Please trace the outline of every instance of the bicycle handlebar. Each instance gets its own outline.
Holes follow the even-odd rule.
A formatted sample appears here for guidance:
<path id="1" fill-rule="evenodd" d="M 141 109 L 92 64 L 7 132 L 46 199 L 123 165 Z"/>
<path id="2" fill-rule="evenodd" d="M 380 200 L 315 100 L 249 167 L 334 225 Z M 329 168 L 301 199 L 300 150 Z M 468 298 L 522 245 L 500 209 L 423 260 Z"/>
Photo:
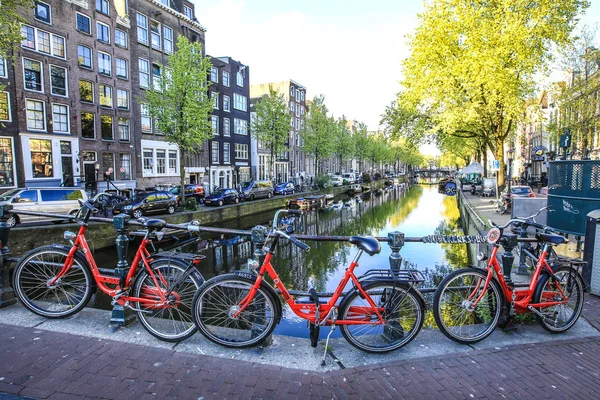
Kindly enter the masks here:
<path id="1" fill-rule="evenodd" d="M 535 217 L 539 215 L 543 211 L 552 212 L 553 210 L 548 206 L 542 208 L 533 214 L 528 217 L 515 217 L 508 221 L 505 225 L 501 226 L 497 225 L 492 221 L 488 219 L 488 222 L 490 226 L 498 228 L 502 230 L 506 229 L 510 225 L 517 223 L 530 226 L 547 231 L 555 231 L 554 229 L 546 225 L 540 224 L 535 221 Z"/>
<path id="2" fill-rule="evenodd" d="M 280 230 L 279 229 L 275 229 L 276 233 L 286 238 L 287 239 L 292 243 L 301 249 L 305 251 L 310 250 L 310 246 L 296 238 L 295 238 Z"/>

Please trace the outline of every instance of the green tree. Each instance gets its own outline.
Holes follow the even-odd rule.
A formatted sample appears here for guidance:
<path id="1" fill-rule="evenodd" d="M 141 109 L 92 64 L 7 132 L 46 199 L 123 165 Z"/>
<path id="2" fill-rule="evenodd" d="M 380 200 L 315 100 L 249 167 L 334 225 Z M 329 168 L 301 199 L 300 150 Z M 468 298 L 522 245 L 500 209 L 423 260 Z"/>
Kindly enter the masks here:
<path id="1" fill-rule="evenodd" d="M 354 154 L 354 141 L 347 125 L 347 121 L 343 115 L 342 118 L 340 118 L 333 123 L 333 152 L 339 160 L 339 173 L 342 173 L 343 165 L 344 161 L 346 160 Z"/>
<path id="2" fill-rule="evenodd" d="M 150 115 L 156 120 L 156 128 L 163 133 L 168 141 L 178 146 L 180 153 L 180 179 L 181 187 L 185 188 L 185 157 L 187 153 L 198 151 L 206 140 L 212 137 L 212 129 L 209 117 L 213 109 L 213 103 L 208 94 L 209 83 L 208 76 L 211 65 L 210 58 L 203 56 L 203 49 L 200 43 L 190 43 L 185 36 L 179 34 L 177 42 L 177 50 L 168 57 L 168 65 L 165 69 L 162 79 L 153 83 L 152 89 L 146 91 L 146 95 L 140 101 L 148 105 Z"/>
<path id="3" fill-rule="evenodd" d="M 21 30 L 21 24 L 25 22 L 22 16 L 23 12 L 32 13 L 33 3 L 29 0 L 4 0 L 0 2 L 0 57 L 6 58 L 7 62 L 11 62 L 13 52 L 19 45 L 22 39 Z M 0 82 L 0 91 L 5 88 Z"/>
<path id="4" fill-rule="evenodd" d="M 529 0 L 435 0 L 427 3 L 420 17 L 420 24 L 410 42 L 412 54 L 404 63 L 404 91 L 398 100 L 402 110 L 416 110 L 429 116 L 432 124 L 431 133 L 435 135 L 450 135 L 462 138 L 482 138 L 501 165 L 498 178 L 500 185 L 504 180 L 504 142 L 513 132 L 524 111 L 524 100 L 535 90 L 535 74 L 545 69 L 550 61 L 552 47 L 568 44 L 578 14 L 589 5 L 586 0 L 541 0 L 533 2 Z"/>
<path id="5" fill-rule="evenodd" d="M 314 164 L 315 176 L 319 175 L 318 167 L 320 162 L 324 159 L 329 157 L 332 153 L 332 144 L 333 128 L 331 119 L 327 115 L 327 106 L 326 108 L 324 97 L 322 96 L 315 96 L 309 105 L 307 114 L 305 118 L 305 127 L 300 133 L 304 143 L 303 148 L 306 155 L 314 158 Z"/>
<path id="6" fill-rule="evenodd" d="M 270 155 L 270 172 L 272 179 L 274 176 L 274 164 L 276 156 L 280 154 L 288 149 L 288 137 L 290 129 L 290 116 L 285 97 L 270 86 L 269 89 L 269 94 L 265 95 L 255 103 L 255 108 L 256 116 L 251 125 L 252 135 Z"/>
<path id="7" fill-rule="evenodd" d="M 356 126 L 356 130 L 352 136 L 354 143 L 354 158 L 358 160 L 358 170 L 363 173 L 363 161 L 367 158 L 368 154 L 367 154 L 369 142 L 369 138 L 367 132 L 367 125 L 362 122 L 358 122 Z"/>

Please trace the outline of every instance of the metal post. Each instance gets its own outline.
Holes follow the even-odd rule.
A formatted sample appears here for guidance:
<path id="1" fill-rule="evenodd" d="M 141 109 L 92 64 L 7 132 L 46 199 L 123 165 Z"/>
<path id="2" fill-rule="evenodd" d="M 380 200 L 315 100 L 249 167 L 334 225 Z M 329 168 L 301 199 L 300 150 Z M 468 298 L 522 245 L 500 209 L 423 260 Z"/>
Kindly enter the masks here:
<path id="1" fill-rule="evenodd" d="M 6 261 L 10 254 L 8 246 L 8 241 L 11 228 L 7 222 L 8 218 L 12 215 L 8 211 L 12 209 L 12 205 L 7 204 L 0 206 L 0 308 L 7 307 L 16 303 L 14 292 L 10 285 L 9 274 L 9 269 Z"/>
<path id="2" fill-rule="evenodd" d="M 517 235 L 508 233 L 504 234 L 504 242 L 503 247 L 505 251 L 503 252 L 501 257 L 502 261 L 503 271 L 504 277 L 507 285 L 512 286 L 513 284 L 511 277 L 511 273 L 514 260 L 514 256 L 512 252 L 513 248 L 518 244 L 517 239 Z"/>
<path id="3" fill-rule="evenodd" d="M 254 254 L 254 259 L 258 262 L 259 266 L 263 263 L 266 253 L 263 249 L 264 245 L 265 245 L 267 232 L 267 228 L 263 226 L 255 226 L 252 230 L 251 240 L 255 247 Z"/>
<path id="4" fill-rule="evenodd" d="M 400 271 L 402 264 L 402 257 L 399 252 L 402 248 L 404 244 L 404 233 L 396 231 L 388 233 L 388 237 L 390 240 L 389 245 L 392 251 L 389 257 L 390 268 L 392 272 L 396 273 Z"/>
<path id="5" fill-rule="evenodd" d="M 519 264 L 517 272 L 517 275 L 528 275 L 528 270 L 526 262 L 525 263 L 526 257 L 525 253 L 523 250 L 529 247 L 528 243 L 522 241 L 519 245 L 520 247 Z M 522 224 L 521 223 L 519 237 L 522 238 L 527 238 L 528 234 L 527 233 L 527 227 Z"/>
<path id="6" fill-rule="evenodd" d="M 129 238 L 127 235 L 127 221 L 131 218 L 127 215 L 121 214 L 113 218 L 113 225 L 117 231 L 118 235 L 116 241 L 118 261 L 115 270 L 115 276 L 120 279 L 120 286 L 123 290 L 126 276 L 129 270 L 127 255 L 129 243 Z M 125 326 L 135 321 L 135 314 L 129 309 L 125 309 L 121 304 L 114 304 L 113 307 L 110 323 L 114 326 Z"/>

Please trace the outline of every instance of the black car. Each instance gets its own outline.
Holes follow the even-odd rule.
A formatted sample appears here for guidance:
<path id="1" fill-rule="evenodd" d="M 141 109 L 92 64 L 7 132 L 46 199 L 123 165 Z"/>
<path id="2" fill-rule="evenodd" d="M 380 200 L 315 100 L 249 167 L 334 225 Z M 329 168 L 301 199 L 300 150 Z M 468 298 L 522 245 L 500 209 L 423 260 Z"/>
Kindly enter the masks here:
<path id="1" fill-rule="evenodd" d="M 113 211 L 114 214 L 118 214 L 123 213 L 128 214 L 135 218 L 139 218 L 148 213 L 166 212 L 169 214 L 173 214 L 177 206 L 177 199 L 171 192 L 157 191 L 151 192 L 140 192 L 136 193 L 132 200 L 118 204 Z"/>
<path id="2" fill-rule="evenodd" d="M 275 186 L 274 190 L 274 194 L 283 194 L 281 195 L 293 194 L 295 191 L 295 186 L 290 182 L 283 182 L 285 183 L 280 183 Z"/>
<path id="3" fill-rule="evenodd" d="M 210 206 L 215 205 L 221 206 L 227 203 L 238 203 L 242 198 L 240 194 L 237 190 L 229 188 L 223 189 L 215 189 L 211 195 L 205 197 L 204 202 L 206 206 Z"/>

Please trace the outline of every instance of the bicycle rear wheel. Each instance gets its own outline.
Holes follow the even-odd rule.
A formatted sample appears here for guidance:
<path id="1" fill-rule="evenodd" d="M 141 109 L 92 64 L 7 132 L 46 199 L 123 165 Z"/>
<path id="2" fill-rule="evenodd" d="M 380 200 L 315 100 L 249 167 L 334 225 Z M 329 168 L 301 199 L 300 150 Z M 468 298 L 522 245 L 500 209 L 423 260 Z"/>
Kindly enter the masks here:
<path id="1" fill-rule="evenodd" d="M 157 302 L 161 301 L 160 294 L 166 295 L 170 292 L 168 296 L 168 305 L 161 307 L 156 307 L 142 303 L 136 303 L 136 308 L 142 310 L 137 312 L 138 318 L 146 330 L 154 336 L 164 341 L 175 342 L 186 339 L 195 333 L 197 329 L 192 319 L 192 302 L 195 294 L 202 284 L 203 280 L 199 272 L 194 268 L 188 276 L 183 277 L 187 270 L 188 264 L 178 261 L 158 258 L 150 264 L 159 286 L 145 268 L 135 281 L 133 293 L 134 297 L 149 299 Z"/>
<path id="2" fill-rule="evenodd" d="M 473 268 L 465 268 L 450 273 L 441 283 L 435 293 L 433 309 L 435 320 L 441 332 L 450 339 L 463 344 L 475 343 L 482 340 L 491 334 L 497 325 L 501 312 L 504 298 L 496 281 L 492 279 L 486 289 L 485 284 L 487 272 Z M 473 307 L 474 300 L 480 298 L 479 302 Z"/>
<path id="3" fill-rule="evenodd" d="M 13 276 L 13 285 L 16 294 L 24 306 L 35 314 L 49 318 L 64 318 L 79 312 L 88 302 L 92 294 L 93 277 L 87 266 L 86 260 L 76 254 L 73 258 L 71 267 L 62 277 L 52 284 L 50 283 L 62 269 L 67 259 L 68 250 L 52 246 L 44 246 L 28 252 L 19 262 L 15 268 Z"/>
<path id="4" fill-rule="evenodd" d="M 363 351 L 374 353 L 385 353 L 399 348 L 410 342 L 418 333 L 423 325 L 425 310 L 425 305 L 421 297 L 415 290 L 403 284 L 386 281 L 363 285 L 363 290 L 369 295 L 380 311 L 384 320 L 384 324 L 377 324 L 379 319 L 371 306 L 358 290 L 354 290 L 348 293 L 341 302 L 339 320 L 362 322 L 372 322 L 367 324 L 358 324 L 352 325 L 342 324 L 340 329 L 344 337 L 350 344 Z"/>
<path id="5" fill-rule="evenodd" d="M 204 283 L 194 298 L 193 309 L 194 319 L 201 333 L 210 340 L 221 345 L 240 348 L 256 345 L 265 339 L 272 333 L 279 318 L 279 311 L 275 304 L 276 300 L 271 293 L 261 286 L 257 290 L 249 305 L 237 317 L 233 315 L 239 310 L 240 302 L 248 295 L 254 284 L 252 280 L 229 274 L 216 277 Z"/>
<path id="6" fill-rule="evenodd" d="M 558 290 L 559 285 L 564 294 L 568 297 L 568 301 L 564 304 L 536 308 L 542 315 L 535 314 L 536 318 L 543 328 L 552 333 L 561 333 L 566 331 L 572 327 L 578 319 L 582 311 L 584 296 L 584 283 L 580 273 L 567 266 L 558 268 L 554 272 L 554 278 L 547 274 L 542 274 L 539 279 L 533 297 L 532 303 L 542 303 L 550 301 L 558 301 L 562 300 L 561 294 Z"/>

